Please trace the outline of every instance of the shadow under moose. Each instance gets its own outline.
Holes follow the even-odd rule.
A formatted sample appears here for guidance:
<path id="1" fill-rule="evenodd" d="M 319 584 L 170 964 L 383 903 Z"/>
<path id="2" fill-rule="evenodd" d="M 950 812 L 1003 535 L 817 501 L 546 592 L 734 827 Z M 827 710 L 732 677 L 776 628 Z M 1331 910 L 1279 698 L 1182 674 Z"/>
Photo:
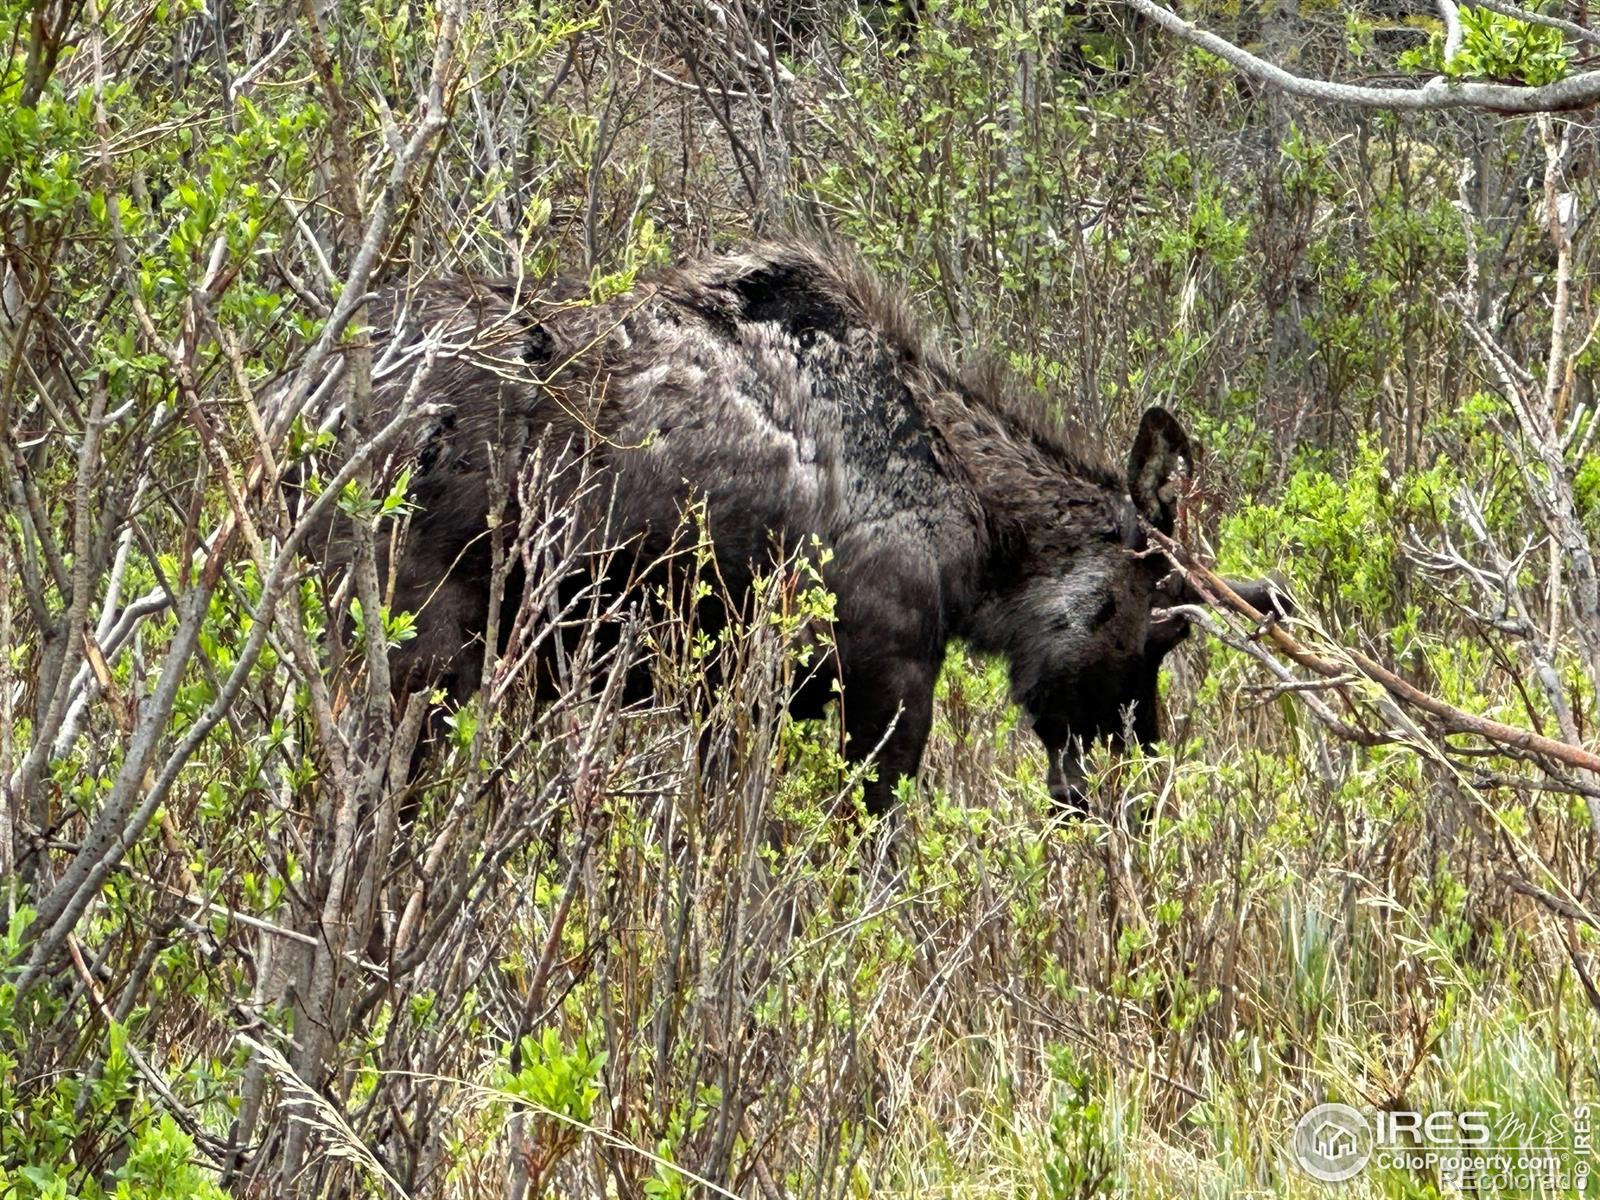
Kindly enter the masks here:
<path id="1" fill-rule="evenodd" d="M 1048 751 L 1050 794 L 1067 811 L 1083 809 L 1084 747 L 1097 739 L 1155 741 L 1159 667 L 1189 629 L 1171 610 L 1198 600 L 1146 532 L 1172 533 L 1193 450 L 1177 419 L 1159 406 L 1145 412 L 1123 468 L 1112 467 L 1101 446 L 989 365 L 958 365 L 889 289 L 839 246 L 793 239 L 702 258 L 644 279 L 626 294 L 592 304 L 581 281 L 524 282 L 457 277 L 382 296 L 373 306 L 373 383 L 367 427 L 399 423 L 404 431 L 378 470 L 380 486 L 406 481 L 410 516 L 377 555 L 395 610 L 413 613 L 413 635 L 389 654 L 396 697 L 439 692 L 456 704 L 480 687 L 486 637 L 503 645 L 519 603 L 531 587 L 683 596 L 686 576 L 713 570 L 719 586 L 694 590 L 697 627 L 714 632 L 772 563 L 807 555 L 835 600 L 833 623 L 789 709 L 812 717 L 837 698 L 847 759 L 877 761 L 864 801 L 871 814 L 890 808 L 900 777 L 916 775 L 930 730 L 936 680 L 952 639 L 1008 661 L 1013 695 Z M 507 558 L 529 496 L 513 484 L 536 464 L 545 509 L 559 514 L 576 554 L 563 556 L 563 580 L 536 579 L 538 562 Z M 351 565 L 351 515 L 335 515 L 308 546 L 334 576 Z M 533 667 L 536 688 L 558 686 L 561 638 L 548 639 Z M 300 416 L 326 432 L 340 426 L 339 388 Z M 1261 612 L 1281 606 L 1272 584 L 1264 581 L 1231 585 Z M 702 512 L 710 554 L 685 553 L 685 513 Z M 649 692 L 649 669 L 635 666 L 628 683 L 635 696 Z"/>

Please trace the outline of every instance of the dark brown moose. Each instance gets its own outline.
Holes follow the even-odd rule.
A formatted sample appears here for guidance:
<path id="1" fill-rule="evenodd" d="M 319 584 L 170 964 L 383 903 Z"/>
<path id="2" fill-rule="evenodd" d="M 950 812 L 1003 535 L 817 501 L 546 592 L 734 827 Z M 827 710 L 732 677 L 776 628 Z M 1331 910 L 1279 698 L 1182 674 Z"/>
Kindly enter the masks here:
<path id="1" fill-rule="evenodd" d="M 865 796 L 870 812 L 889 807 L 898 778 L 916 774 L 930 727 L 936 677 L 952 638 L 1009 661 L 1013 693 L 1049 752 L 1051 795 L 1070 808 L 1081 804 L 1083 745 L 1097 738 L 1155 740 L 1158 667 L 1188 627 L 1165 611 L 1179 601 L 1164 556 L 1149 549 L 1141 521 L 1169 534 L 1192 449 L 1178 422 L 1162 407 L 1145 412 L 1124 471 L 1114 470 L 1035 397 L 1013 396 L 996 372 L 964 371 L 922 332 L 905 306 L 845 251 L 799 240 L 767 243 L 666 270 L 605 303 L 584 303 L 582 287 L 454 278 L 376 302 L 374 428 L 418 399 L 427 405 L 404 441 L 415 509 L 395 567 L 395 607 L 416 613 L 416 636 L 391 654 L 396 688 L 442 687 L 458 700 L 478 687 L 490 589 L 489 515 L 496 454 L 526 457 L 536 445 L 582 456 L 604 482 L 602 501 L 573 501 L 572 514 L 594 546 L 632 546 L 634 563 L 655 561 L 673 546 L 688 506 L 702 500 L 723 591 L 737 602 L 776 550 L 826 546 L 823 578 L 837 600 L 832 652 L 822 673 L 790 701 L 792 712 L 817 713 L 841 684 L 848 754 L 860 759 L 878 749 L 878 771 Z M 1257 608 L 1267 604 L 1267 584 L 1235 585 Z M 348 533 L 333 525 L 325 550 L 334 565 Z"/>

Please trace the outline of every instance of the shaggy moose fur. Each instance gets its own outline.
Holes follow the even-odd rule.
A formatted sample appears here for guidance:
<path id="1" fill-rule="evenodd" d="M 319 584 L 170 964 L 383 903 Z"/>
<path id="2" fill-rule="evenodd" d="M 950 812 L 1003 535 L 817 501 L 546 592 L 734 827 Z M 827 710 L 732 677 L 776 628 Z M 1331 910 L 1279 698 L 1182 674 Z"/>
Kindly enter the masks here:
<path id="1" fill-rule="evenodd" d="M 1146 412 L 1125 471 L 1114 471 L 1083 438 L 1045 416 L 1038 398 L 1013 398 L 995 373 L 963 372 L 923 334 L 905 308 L 843 251 L 793 240 L 705 258 L 641 281 L 631 293 L 591 306 L 571 282 L 533 288 L 457 277 L 378 304 L 378 354 L 410 365 L 377 373 L 375 425 L 410 395 L 443 407 L 443 415 L 419 421 L 407 443 L 416 508 L 397 568 L 396 608 L 416 611 L 418 635 L 392 655 L 398 688 L 442 685 L 457 698 L 477 687 L 488 598 L 491 453 L 498 447 L 556 446 L 586 452 L 607 484 L 603 502 L 573 505 L 594 545 L 630 544 L 645 563 L 669 550 L 689 504 L 703 499 L 719 575 L 736 602 L 778 552 L 819 542 L 832 552 L 821 571 L 838 604 L 830 669 L 840 677 L 848 753 L 860 759 L 880 747 L 867 807 L 884 810 L 901 775 L 915 775 L 930 727 L 936 676 L 952 637 L 1009 660 L 1014 694 L 1049 751 L 1051 792 L 1063 803 L 1077 804 L 1083 744 L 1097 737 L 1155 739 L 1158 666 L 1187 626 L 1151 612 L 1177 602 L 1161 590 L 1168 564 L 1148 549 L 1140 519 L 1168 533 L 1191 447 L 1174 417 L 1158 407 Z M 425 378 L 414 378 L 424 335 L 443 341 Z M 832 691 L 827 678 L 796 704 L 817 708 Z"/>

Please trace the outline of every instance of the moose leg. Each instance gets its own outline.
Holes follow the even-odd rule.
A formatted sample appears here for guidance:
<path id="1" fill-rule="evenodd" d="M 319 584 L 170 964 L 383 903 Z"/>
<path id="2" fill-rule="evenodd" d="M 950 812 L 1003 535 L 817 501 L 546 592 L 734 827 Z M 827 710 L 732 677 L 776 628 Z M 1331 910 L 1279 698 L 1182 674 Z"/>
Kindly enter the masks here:
<path id="1" fill-rule="evenodd" d="M 835 633 L 842 688 L 842 717 L 847 739 L 845 754 L 854 763 L 876 754 L 877 778 L 865 788 L 865 804 L 870 815 L 885 813 L 893 804 L 899 778 L 916 775 L 931 727 L 935 685 L 944 650 L 938 568 L 932 558 L 874 550 L 854 557 L 849 546 L 840 546 L 839 559 L 851 563 L 849 578 L 830 581 L 840 601 Z"/>
<path id="2" fill-rule="evenodd" d="M 390 653 L 391 676 L 396 694 L 438 687 L 453 701 L 460 703 L 477 690 L 481 680 L 483 664 L 482 640 L 489 588 L 482 579 L 441 574 L 425 586 L 397 589 L 395 609 L 415 613 L 415 636 Z"/>
<path id="3" fill-rule="evenodd" d="M 896 786 L 902 776 L 915 778 L 930 730 L 937 666 L 918 657 L 877 658 L 844 671 L 843 717 L 847 736 L 846 757 L 856 763 L 876 753 L 877 777 L 865 785 L 865 802 L 868 813 L 875 816 L 886 812 L 894 802 Z"/>
<path id="4" fill-rule="evenodd" d="M 1081 817 L 1090 813 L 1085 792 L 1086 772 L 1083 761 L 1083 746 L 1080 739 L 1070 737 L 1061 748 L 1047 748 L 1048 762 L 1047 784 L 1050 795 L 1059 813 L 1065 816 Z"/>

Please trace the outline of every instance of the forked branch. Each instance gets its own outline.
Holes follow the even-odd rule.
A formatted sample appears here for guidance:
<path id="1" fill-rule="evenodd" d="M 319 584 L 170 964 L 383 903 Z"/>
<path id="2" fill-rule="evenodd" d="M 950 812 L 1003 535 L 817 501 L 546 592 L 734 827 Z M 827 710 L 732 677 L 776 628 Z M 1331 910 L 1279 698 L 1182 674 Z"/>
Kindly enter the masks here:
<path id="1" fill-rule="evenodd" d="M 1475 736 L 1496 745 L 1515 757 L 1543 759 L 1579 770 L 1600 771 L 1600 756 L 1586 749 L 1468 712 L 1425 692 L 1375 660 L 1350 647 L 1341 649 L 1346 661 L 1337 661 L 1308 649 L 1276 620 L 1270 619 L 1238 595 L 1223 578 L 1196 559 L 1172 539 L 1152 529 L 1148 535 L 1186 575 L 1202 597 L 1245 618 L 1260 628 L 1260 637 L 1298 665 L 1329 681 L 1329 686 L 1343 691 L 1350 686 L 1349 674 L 1352 666 L 1367 680 L 1379 684 L 1390 699 L 1410 709 L 1419 710 L 1435 720 L 1443 733 Z M 1355 727 L 1337 721 L 1329 726 L 1339 733 Z M 1371 745 L 1371 735 L 1364 732 L 1351 738 Z"/>

